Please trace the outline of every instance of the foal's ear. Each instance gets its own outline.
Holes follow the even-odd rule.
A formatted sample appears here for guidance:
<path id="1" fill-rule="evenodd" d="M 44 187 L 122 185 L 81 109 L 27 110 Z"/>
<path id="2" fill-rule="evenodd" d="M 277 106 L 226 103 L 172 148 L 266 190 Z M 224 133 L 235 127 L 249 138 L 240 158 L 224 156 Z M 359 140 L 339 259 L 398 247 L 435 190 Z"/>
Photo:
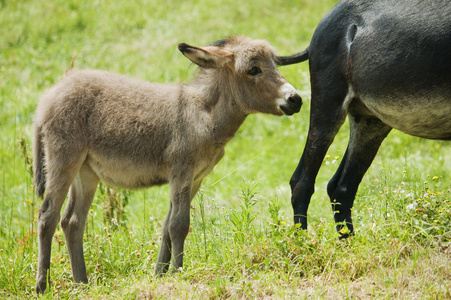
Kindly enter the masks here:
<path id="1" fill-rule="evenodd" d="M 225 48 L 212 46 L 202 47 L 196 47 L 188 45 L 184 43 L 180 43 L 177 48 L 189 59 L 194 63 L 204 68 L 220 68 L 225 66 L 233 61 L 234 52 L 230 50 Z"/>

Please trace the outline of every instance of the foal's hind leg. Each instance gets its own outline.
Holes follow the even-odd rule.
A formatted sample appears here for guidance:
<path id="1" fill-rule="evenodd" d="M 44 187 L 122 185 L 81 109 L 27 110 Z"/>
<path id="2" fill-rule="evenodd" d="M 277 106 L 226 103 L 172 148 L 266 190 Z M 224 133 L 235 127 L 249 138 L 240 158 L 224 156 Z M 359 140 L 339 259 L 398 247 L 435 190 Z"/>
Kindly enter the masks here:
<path id="1" fill-rule="evenodd" d="M 50 285 L 50 271 L 51 243 L 57 225 L 60 219 L 60 213 L 62 205 L 66 197 L 69 188 L 79 170 L 81 164 L 84 159 L 84 155 L 70 158 L 55 152 L 49 151 L 46 155 L 52 158 L 52 162 L 47 166 L 46 175 L 47 180 L 46 189 L 47 191 L 43 203 L 40 208 L 38 215 L 38 263 L 36 279 L 36 293 L 44 293 L 48 282 Z"/>
<path id="2" fill-rule="evenodd" d="M 337 171 L 328 184 L 328 193 L 331 200 L 338 232 L 343 228 L 345 222 L 350 232 L 348 233 L 342 233 L 342 238 L 346 238 L 348 235 L 353 233 L 353 228 L 351 216 L 351 211 L 359 185 L 364 175 L 371 164 L 382 142 L 391 130 L 391 128 L 376 118 L 371 116 L 350 116 L 350 140 L 346 152 L 340 165 Z"/>
<path id="3" fill-rule="evenodd" d="M 61 225 L 64 231 L 67 246 L 69 253 L 74 281 L 78 283 L 88 283 L 83 252 L 83 236 L 87 215 L 91 206 L 99 179 L 87 164 L 83 164 L 75 180 L 72 184 L 70 189 L 69 200 L 61 221 Z"/>

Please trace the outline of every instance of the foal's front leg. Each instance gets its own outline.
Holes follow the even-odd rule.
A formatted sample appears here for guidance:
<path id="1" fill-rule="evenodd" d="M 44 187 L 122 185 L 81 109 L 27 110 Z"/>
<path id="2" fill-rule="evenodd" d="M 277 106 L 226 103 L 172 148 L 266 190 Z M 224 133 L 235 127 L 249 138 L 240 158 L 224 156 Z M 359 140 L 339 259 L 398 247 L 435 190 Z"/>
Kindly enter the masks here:
<path id="1" fill-rule="evenodd" d="M 172 207 L 172 203 L 170 203 L 169 211 L 163 224 L 162 231 L 162 237 L 159 254 L 155 268 L 155 275 L 160 276 L 167 272 L 171 258 L 172 247 L 169 233 L 168 229 L 168 225 L 171 218 Z"/>
<path id="2" fill-rule="evenodd" d="M 170 221 L 167 225 L 172 245 L 172 264 L 176 271 L 177 270 L 183 267 L 183 255 L 184 243 L 189 231 L 190 223 L 190 207 L 192 183 L 188 183 L 171 185 L 171 198 L 172 208 Z"/>
<path id="3" fill-rule="evenodd" d="M 175 176 L 170 180 L 171 200 L 170 210 L 166 218 L 163 229 L 163 233 L 161 245 L 156 267 L 156 274 L 161 275 L 167 271 L 169 266 L 169 261 L 172 256 L 172 264 L 176 270 L 183 267 L 183 254 L 184 242 L 189 230 L 190 222 L 190 206 L 193 182 L 192 184 L 192 176 L 186 176 L 183 178 L 180 176 Z"/>

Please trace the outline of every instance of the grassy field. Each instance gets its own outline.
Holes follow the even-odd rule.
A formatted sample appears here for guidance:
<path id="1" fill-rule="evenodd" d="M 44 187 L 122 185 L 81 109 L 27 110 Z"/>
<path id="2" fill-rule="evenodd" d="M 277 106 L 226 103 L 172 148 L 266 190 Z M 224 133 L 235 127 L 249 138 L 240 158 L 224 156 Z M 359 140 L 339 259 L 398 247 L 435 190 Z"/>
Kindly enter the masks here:
<path id="1" fill-rule="evenodd" d="M 288 181 L 302 153 L 308 126 L 310 97 L 308 63 L 280 68 L 283 75 L 299 90 L 305 101 L 300 113 L 291 117 L 260 115 L 250 116 L 226 149 L 226 155 L 204 183 L 201 191 L 192 204 L 191 232 L 187 237 L 184 270 L 179 274 L 158 278 L 152 275 L 157 255 L 162 221 L 168 209 L 168 186 L 130 192 L 100 186 L 89 216 L 84 244 L 89 282 L 87 288 L 74 288 L 62 229 L 57 227 L 52 250 L 52 289 L 42 299 L 234 299 L 450 299 L 451 292 L 451 143 L 424 140 L 393 131 L 386 140 L 360 187 L 353 214 L 357 229 L 355 238 L 338 241 L 325 188 L 343 156 L 348 138 L 348 125 L 344 125 L 329 151 L 318 177 L 309 213 L 310 231 L 294 234 Z M 30 174 L 31 126 L 34 112 L 41 93 L 61 78 L 76 53 L 75 68 L 104 69 L 155 82 L 183 82 L 193 77 L 195 70 L 177 49 L 179 41 L 199 45 L 237 34 L 269 40 L 284 56 L 306 48 L 319 19 L 338 1 L 334 0 L 271 0 L 267 1 L 205 0 L 184 1 L 167 0 L 163 6 L 160 1 L 17 0 L 0 1 L 0 299 L 36 298 L 33 291 L 37 261 L 36 217 L 41 201 L 33 193 Z"/>

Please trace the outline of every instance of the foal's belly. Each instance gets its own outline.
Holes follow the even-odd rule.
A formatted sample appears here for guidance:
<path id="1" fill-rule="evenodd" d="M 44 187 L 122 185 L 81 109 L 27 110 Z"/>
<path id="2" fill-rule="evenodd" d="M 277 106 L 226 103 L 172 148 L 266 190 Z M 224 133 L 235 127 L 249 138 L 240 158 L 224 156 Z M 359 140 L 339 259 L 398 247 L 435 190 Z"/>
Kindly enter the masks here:
<path id="1" fill-rule="evenodd" d="M 101 181 L 107 184 L 123 188 L 134 189 L 146 188 L 153 186 L 167 184 L 169 175 L 169 167 L 164 164 L 153 164 L 143 161 L 137 163 L 126 158 L 114 159 L 107 159 L 103 157 L 88 155 L 86 162 Z"/>
<path id="2" fill-rule="evenodd" d="M 196 162 L 188 164 L 183 163 L 186 159 L 179 159 L 179 164 L 175 160 L 169 161 L 159 159 L 155 157 L 151 159 L 144 157 L 123 156 L 105 155 L 104 153 L 95 151 L 91 149 L 88 153 L 85 163 L 89 166 L 102 182 L 115 186 L 124 188 L 135 189 L 145 188 L 158 185 L 168 184 L 171 177 L 171 170 L 176 170 L 180 173 L 175 175 L 181 178 L 183 174 L 190 176 L 184 179 L 190 179 L 197 182 L 201 182 L 212 171 L 214 167 L 224 155 L 224 149 L 221 147 L 203 154 Z"/>

